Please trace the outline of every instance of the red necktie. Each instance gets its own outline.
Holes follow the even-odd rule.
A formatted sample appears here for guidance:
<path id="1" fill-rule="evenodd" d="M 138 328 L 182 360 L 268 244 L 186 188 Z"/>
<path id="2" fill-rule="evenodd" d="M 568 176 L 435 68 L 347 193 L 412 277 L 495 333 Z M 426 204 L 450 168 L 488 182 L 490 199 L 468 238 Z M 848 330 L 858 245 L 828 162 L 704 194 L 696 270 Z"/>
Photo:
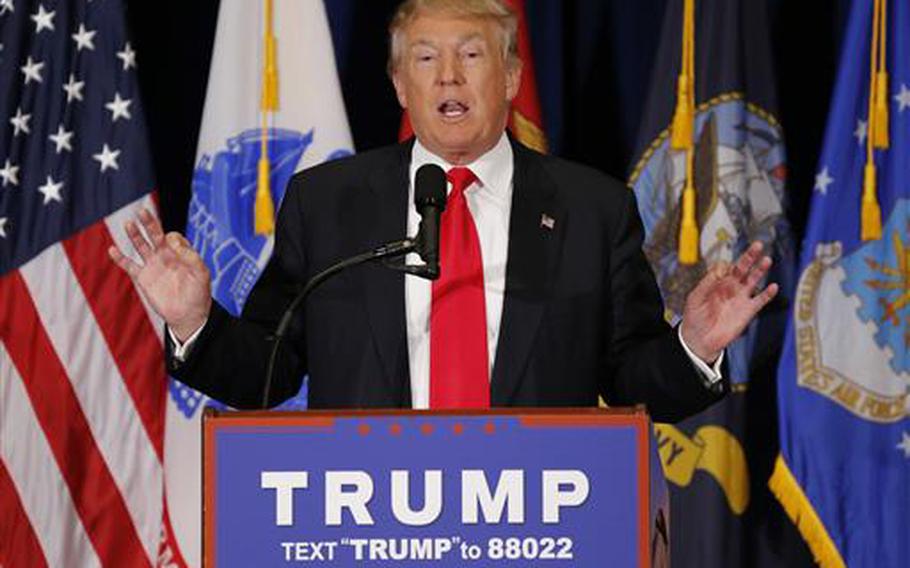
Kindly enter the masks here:
<path id="1" fill-rule="evenodd" d="M 470 169 L 456 166 L 450 170 L 447 176 L 453 187 L 448 197 L 446 208 L 442 215 L 440 231 L 440 278 L 432 283 L 432 303 L 430 323 L 430 408 L 487 408 L 490 404 L 489 364 L 482 257 L 478 234 L 463 192 L 478 179 Z"/>

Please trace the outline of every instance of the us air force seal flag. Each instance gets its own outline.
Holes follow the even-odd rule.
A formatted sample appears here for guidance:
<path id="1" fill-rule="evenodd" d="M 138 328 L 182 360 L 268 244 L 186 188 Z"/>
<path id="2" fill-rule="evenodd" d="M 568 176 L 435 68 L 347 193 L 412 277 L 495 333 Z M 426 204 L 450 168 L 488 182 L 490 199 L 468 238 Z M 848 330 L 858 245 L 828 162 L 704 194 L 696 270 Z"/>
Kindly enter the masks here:
<path id="1" fill-rule="evenodd" d="M 731 395 L 709 410 L 678 425 L 658 424 L 655 428 L 665 473 L 670 484 L 673 525 L 672 558 L 682 566 L 778 566 L 783 562 L 761 544 L 767 539 L 762 531 L 774 502 L 765 485 L 777 450 L 770 431 L 774 398 L 770 391 L 786 317 L 784 305 L 792 287 L 793 248 L 785 213 L 786 160 L 782 127 L 775 117 L 777 110 L 765 2 L 753 0 L 676 0 L 668 4 L 638 148 L 639 160 L 630 178 L 647 233 L 644 249 L 660 285 L 669 320 L 678 324 L 687 294 L 713 263 L 734 261 L 752 241 L 762 240 L 775 261 L 771 279 L 781 285 L 781 294 L 725 353 L 724 373 L 731 383 Z M 680 247 L 685 191 L 694 187 L 694 224 L 697 229 L 696 240 Z M 684 260 L 683 248 L 696 257 Z M 778 523 L 787 525 L 778 508 Z"/>
<path id="2" fill-rule="evenodd" d="M 272 238 L 255 232 L 261 197 L 270 198 L 269 209 L 277 210 L 291 175 L 300 169 L 352 153 L 352 144 L 336 70 L 333 49 L 323 1 L 277 0 L 272 1 L 222 0 L 198 149 L 186 235 L 211 269 L 213 296 L 227 310 L 237 315 L 271 252 Z M 203 395 L 171 380 L 166 441 L 167 494 L 177 538 L 190 565 L 200 564 L 200 419 L 203 407 L 210 403 Z M 305 385 L 301 393 L 284 405 L 284 409 L 306 407 Z M 259 172 L 263 143 L 269 149 L 265 184 Z M 268 191 L 263 196 L 256 196 L 263 184 Z"/>
<path id="3" fill-rule="evenodd" d="M 877 567 L 910 565 L 910 428 L 908 388 L 910 384 L 910 178 L 910 4 L 904 1 L 854 2 L 843 47 L 840 68 L 821 155 L 799 267 L 799 278 L 779 372 L 780 454 L 770 483 L 823 566 Z M 875 163 L 877 200 L 881 208 L 881 238 L 861 241 L 861 203 L 868 157 Z M 882 55 L 875 69 L 886 68 L 890 80 L 880 87 L 871 85 L 870 64 L 873 46 Z M 890 138 L 887 149 L 868 141 L 881 141 L 884 133 Z M 877 18 L 886 34 L 872 34 Z M 887 128 L 887 132 L 870 132 L 870 128 Z"/>

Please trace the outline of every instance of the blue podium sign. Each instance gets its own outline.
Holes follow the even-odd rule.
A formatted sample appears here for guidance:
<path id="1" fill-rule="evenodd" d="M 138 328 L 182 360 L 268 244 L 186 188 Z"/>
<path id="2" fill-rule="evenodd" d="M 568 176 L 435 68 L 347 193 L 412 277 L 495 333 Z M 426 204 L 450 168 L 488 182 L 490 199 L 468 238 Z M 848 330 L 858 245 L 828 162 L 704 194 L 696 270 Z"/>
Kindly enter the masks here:
<path id="1" fill-rule="evenodd" d="M 204 557 L 206 566 L 288 566 L 306 564 L 349 566 L 491 566 L 525 566 L 541 562 L 555 566 L 650 566 L 667 552 L 666 494 L 649 434 L 650 425 L 644 412 L 587 409 L 573 411 L 461 412 L 233 413 L 208 412 L 204 427 Z"/>

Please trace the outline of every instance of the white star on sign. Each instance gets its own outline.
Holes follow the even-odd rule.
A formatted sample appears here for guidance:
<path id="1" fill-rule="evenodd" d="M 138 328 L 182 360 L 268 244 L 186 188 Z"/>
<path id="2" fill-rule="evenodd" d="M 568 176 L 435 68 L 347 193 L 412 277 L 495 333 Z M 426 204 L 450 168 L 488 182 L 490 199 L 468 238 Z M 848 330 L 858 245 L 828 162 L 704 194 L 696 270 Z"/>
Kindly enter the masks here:
<path id="1" fill-rule="evenodd" d="M 4 15 L 8 12 L 14 12 L 14 6 L 12 0 L 0 0 L 0 16 Z"/>
<path id="2" fill-rule="evenodd" d="M 119 168 L 117 161 L 121 151 L 119 150 L 111 150 L 105 143 L 101 152 L 93 155 L 93 159 L 94 159 L 100 162 L 100 170 L 102 173 L 108 169 L 113 169 L 118 170 Z"/>
<path id="3" fill-rule="evenodd" d="M 8 219 L 5 217 L 0 217 L 0 238 L 6 238 L 7 236 L 6 230 L 6 226 Z"/>
<path id="4" fill-rule="evenodd" d="M 69 82 L 63 85 L 63 89 L 67 94 L 67 101 L 68 103 L 75 99 L 81 101 L 83 100 L 82 91 L 84 85 L 84 81 L 76 81 L 74 75 L 70 73 Z"/>
<path id="5" fill-rule="evenodd" d="M 17 108 L 16 115 L 10 119 L 10 123 L 14 126 L 14 136 L 18 136 L 22 132 L 27 134 L 30 133 L 28 122 L 31 118 L 31 114 L 22 114 L 21 107 Z"/>
<path id="6" fill-rule="evenodd" d="M 863 145 L 867 136 L 868 122 L 862 120 L 858 120 L 856 129 L 853 134 L 857 139 L 859 145 Z"/>
<path id="7" fill-rule="evenodd" d="M 24 85 L 28 85 L 31 80 L 41 83 L 42 79 L 40 72 L 44 65 L 44 63 L 40 61 L 36 62 L 29 56 L 25 65 L 20 68 L 25 77 Z"/>
<path id="8" fill-rule="evenodd" d="M 97 32 L 94 30 L 90 31 L 86 29 L 83 23 L 80 23 L 79 28 L 76 33 L 71 36 L 76 43 L 77 51 L 80 51 L 84 48 L 90 50 L 94 50 L 93 39 Z"/>
<path id="9" fill-rule="evenodd" d="M 830 177 L 829 172 L 826 166 L 816 177 L 814 189 L 823 195 L 826 195 L 828 187 L 834 180 Z"/>
<path id="10" fill-rule="evenodd" d="M 46 184 L 38 187 L 38 191 L 44 195 L 43 204 L 46 205 L 51 201 L 55 201 L 62 202 L 62 199 L 60 195 L 60 191 L 63 186 L 63 182 L 54 182 L 51 176 L 47 176 Z"/>
<path id="11" fill-rule="evenodd" d="M 126 71 L 131 67 L 136 68 L 136 54 L 130 45 L 128 41 L 125 45 L 123 50 L 116 53 L 116 56 L 123 61 L 123 70 Z"/>
<path id="12" fill-rule="evenodd" d="M 128 107 L 131 103 L 131 99 L 121 99 L 119 93 L 115 93 L 115 97 L 113 101 L 105 104 L 105 107 L 112 112 L 112 122 L 116 122 L 118 118 L 122 117 L 127 119 L 131 118 Z"/>
<path id="13" fill-rule="evenodd" d="M 899 102 L 899 112 L 903 112 L 906 108 L 910 108 L 910 90 L 905 84 L 901 84 L 900 94 L 894 96 L 895 101 Z"/>
<path id="14" fill-rule="evenodd" d="M 12 164 L 9 159 L 6 159 L 4 166 L 0 171 L 0 177 L 2 177 L 2 186 L 6 187 L 8 183 L 14 185 L 12 186 L 18 185 L 18 173 L 19 167 Z"/>
<path id="15" fill-rule="evenodd" d="M 910 459 L 910 435 L 906 432 L 902 432 L 902 440 L 896 447 L 904 452 L 906 458 Z"/>
<path id="16" fill-rule="evenodd" d="M 49 139 L 56 145 L 56 153 L 59 154 L 63 150 L 72 151 L 71 140 L 74 132 L 65 130 L 63 124 L 60 124 L 56 133 L 49 136 Z"/>
<path id="17" fill-rule="evenodd" d="M 39 4 L 39 11 L 30 18 L 35 22 L 36 26 L 35 33 L 38 34 L 44 29 L 52 31 L 54 30 L 53 19 L 56 11 L 46 12 L 45 10 L 43 4 Z"/>

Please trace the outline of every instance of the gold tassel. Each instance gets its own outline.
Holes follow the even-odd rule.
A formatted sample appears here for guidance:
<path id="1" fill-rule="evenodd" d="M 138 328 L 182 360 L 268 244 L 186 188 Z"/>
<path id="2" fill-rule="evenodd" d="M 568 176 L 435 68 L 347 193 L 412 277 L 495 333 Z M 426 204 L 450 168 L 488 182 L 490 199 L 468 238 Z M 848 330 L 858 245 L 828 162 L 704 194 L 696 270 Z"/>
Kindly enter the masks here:
<path id="1" fill-rule="evenodd" d="M 278 110 L 279 104 L 278 78 L 276 59 L 277 59 L 276 51 L 277 43 L 273 35 L 268 35 L 265 39 L 265 67 L 263 77 L 262 96 L 261 107 L 263 111 L 274 111 Z"/>
<path id="2" fill-rule="evenodd" d="M 261 235 L 270 235 L 274 230 L 274 217 L 275 211 L 270 189 L 270 163 L 268 157 L 261 157 L 258 163 L 257 187 L 255 205 L 255 233 Z"/>
<path id="3" fill-rule="evenodd" d="M 881 210 L 877 199 L 876 188 L 877 184 L 876 167 L 874 162 L 867 162 L 864 171 L 864 178 L 862 199 L 861 222 L 861 237 L 863 241 L 877 240 L 881 238 L 882 233 L 881 216 Z"/>
<path id="4" fill-rule="evenodd" d="M 877 3 L 874 9 L 873 24 L 875 28 L 873 35 L 874 46 L 872 52 L 873 57 L 872 62 L 874 73 L 870 97 L 874 97 L 874 102 L 870 106 L 870 122 L 874 122 L 872 135 L 874 148 L 886 149 L 890 146 L 888 100 L 889 80 L 886 63 L 887 49 L 887 0 L 873 0 Z"/>
<path id="5" fill-rule="evenodd" d="M 257 179 L 257 186 L 254 210 L 254 230 L 257 235 L 271 235 L 274 231 L 274 221 L 275 209 L 270 186 L 270 160 L 268 154 L 268 141 L 269 131 L 268 124 L 269 114 L 279 110 L 279 101 L 277 60 L 277 43 L 273 31 L 273 0 L 265 0 L 264 5 L 265 30 L 263 47 L 264 59 L 262 82 L 262 92 L 260 108 L 262 120 L 260 158 L 258 162 Z"/>
<path id="6" fill-rule="evenodd" d="M 694 110 L 691 105 L 690 80 L 688 75 L 681 74 L 678 78 L 677 93 L 677 102 L 672 124 L 671 129 L 671 147 L 675 150 L 685 150 L 692 147 L 693 134 Z"/>
<path id="7" fill-rule="evenodd" d="M 873 112 L 873 116 L 870 120 L 874 121 L 873 131 L 873 144 L 875 148 L 882 149 L 887 149 L 889 146 L 889 120 L 888 97 L 888 76 L 887 72 L 876 72 Z"/>
<path id="8" fill-rule="evenodd" d="M 694 185 L 691 176 L 689 176 L 683 193 L 678 255 L 679 262 L 683 265 L 692 265 L 698 262 L 699 258 L 699 230 L 696 219 L 696 194 Z"/>
<path id="9" fill-rule="evenodd" d="M 863 187 L 861 202 L 861 240 L 866 241 L 881 239 L 882 232 L 881 211 L 877 196 L 877 177 L 874 148 L 888 148 L 888 120 L 887 101 L 888 78 L 885 65 L 885 52 L 886 48 L 885 35 L 886 8 L 887 4 L 885 0 L 873 0 L 873 19 L 872 40 L 870 48 L 870 68 L 868 114 L 868 134 L 866 142 L 866 162 L 864 170 Z"/>
<path id="10" fill-rule="evenodd" d="M 684 0 L 682 51 L 681 71 L 678 79 L 677 90 L 677 105 L 672 128 L 671 147 L 677 150 L 686 150 L 686 172 L 684 189 L 682 195 L 682 205 L 678 246 L 678 259 L 681 265 L 693 265 L 699 261 L 699 230 L 696 217 L 696 192 L 694 174 L 695 94 L 694 89 L 695 67 L 694 53 L 695 49 L 695 0 Z"/>
<path id="11" fill-rule="evenodd" d="M 683 26 L 681 44 L 681 58 L 680 71 L 677 82 L 676 105 L 671 127 L 671 148 L 675 150 L 691 149 L 693 143 L 695 111 L 694 106 L 695 95 L 694 85 L 694 0 L 683 0 Z"/>

